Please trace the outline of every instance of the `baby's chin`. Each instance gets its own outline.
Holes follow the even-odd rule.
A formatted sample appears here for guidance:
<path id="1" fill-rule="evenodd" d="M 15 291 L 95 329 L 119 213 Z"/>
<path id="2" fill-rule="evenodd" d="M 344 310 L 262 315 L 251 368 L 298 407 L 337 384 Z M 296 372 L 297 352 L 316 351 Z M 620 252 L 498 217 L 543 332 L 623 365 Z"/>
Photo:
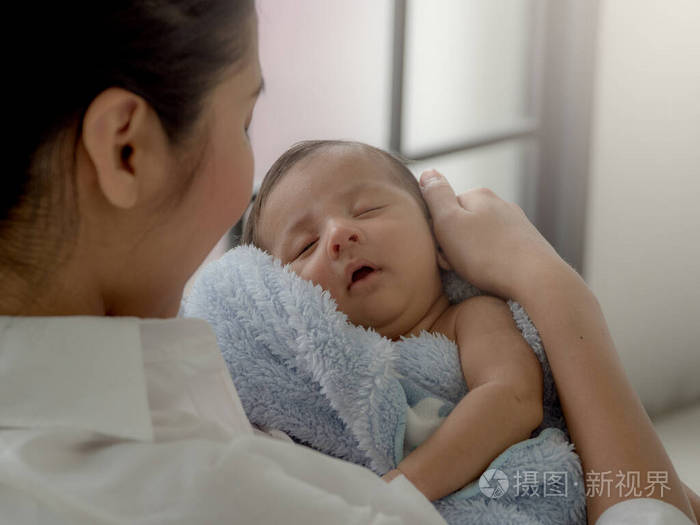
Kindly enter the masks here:
<path id="1" fill-rule="evenodd" d="M 361 316 L 354 316 L 346 313 L 348 319 L 352 324 L 373 330 L 383 336 L 393 340 L 398 339 L 403 333 L 400 327 L 403 323 L 399 323 L 398 315 L 393 317 L 386 315 L 385 311 L 381 317 L 382 318 L 374 318 L 366 314 Z"/>

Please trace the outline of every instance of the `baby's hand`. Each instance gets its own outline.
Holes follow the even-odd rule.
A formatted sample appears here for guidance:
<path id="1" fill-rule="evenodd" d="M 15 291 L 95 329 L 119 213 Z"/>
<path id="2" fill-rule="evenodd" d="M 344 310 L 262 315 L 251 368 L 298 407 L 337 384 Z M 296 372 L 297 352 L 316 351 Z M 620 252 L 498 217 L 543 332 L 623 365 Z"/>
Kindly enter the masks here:
<path id="1" fill-rule="evenodd" d="M 504 201 L 489 189 L 473 189 L 457 197 L 447 180 L 435 170 L 428 170 L 421 175 L 421 187 L 432 216 L 435 235 L 448 261 L 458 274 L 479 288 L 507 299 L 512 298 L 516 299 L 532 278 L 534 271 L 544 271 L 552 265 L 566 264 L 528 219 L 520 207 L 513 203 Z"/>
<path id="2" fill-rule="evenodd" d="M 394 479 L 395 478 L 402 474 L 402 472 L 397 469 L 392 469 L 384 475 L 383 474 L 382 479 L 388 483 Z"/>

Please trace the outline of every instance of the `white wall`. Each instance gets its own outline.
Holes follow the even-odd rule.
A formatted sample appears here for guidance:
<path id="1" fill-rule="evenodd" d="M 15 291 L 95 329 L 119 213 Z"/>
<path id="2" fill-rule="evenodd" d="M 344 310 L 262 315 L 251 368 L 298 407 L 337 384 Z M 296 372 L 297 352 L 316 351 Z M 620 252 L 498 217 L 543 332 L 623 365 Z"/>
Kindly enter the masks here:
<path id="1" fill-rule="evenodd" d="M 406 30 L 406 51 L 404 59 L 404 104 L 407 109 L 403 121 L 403 148 L 408 152 L 419 152 L 459 143 L 474 136 L 515 124 L 535 115 L 530 98 L 532 22 L 537 2 L 533 0 L 414 0 L 407 3 Z"/>
<path id="2" fill-rule="evenodd" d="M 352 139 L 387 148 L 389 139 L 393 12 L 393 2 L 389 0 L 292 0 L 256 0 L 259 22 L 260 58 L 267 89 L 257 104 L 251 130 L 251 134 L 256 163 L 256 180 L 260 181 L 275 159 L 295 142 L 307 139 Z"/>
<path id="3" fill-rule="evenodd" d="M 277 157 L 296 141 L 307 139 L 352 139 L 385 148 L 389 146 L 394 0 L 257 0 L 261 62 L 267 88 L 257 105 L 250 133 L 255 154 L 257 184 Z M 503 0 L 484 2 L 480 0 L 441 0 L 437 2 L 411 2 L 407 19 L 406 110 L 403 130 L 408 147 L 426 148 L 455 135 L 462 141 L 467 135 L 523 118 L 525 110 L 526 44 L 529 36 L 526 13 L 533 0 Z M 415 174 L 428 167 L 443 170 L 458 192 L 479 185 L 489 186 L 506 197 L 530 208 L 523 159 L 529 144 L 507 143 L 474 152 L 451 155 L 413 166 Z"/>
<path id="4" fill-rule="evenodd" d="M 601 0 L 598 64 L 593 117 L 591 167 L 584 275 L 601 302 L 625 366 L 650 414 L 700 397 L 700 3 L 696 0 Z"/>

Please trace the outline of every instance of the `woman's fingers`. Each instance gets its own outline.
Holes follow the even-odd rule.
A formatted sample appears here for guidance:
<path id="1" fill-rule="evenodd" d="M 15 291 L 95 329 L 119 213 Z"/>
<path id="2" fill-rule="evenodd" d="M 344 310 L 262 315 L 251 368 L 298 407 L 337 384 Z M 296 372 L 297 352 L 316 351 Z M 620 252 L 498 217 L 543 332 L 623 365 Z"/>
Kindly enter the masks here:
<path id="1" fill-rule="evenodd" d="M 447 179 L 436 170 L 427 170 L 422 173 L 420 179 L 420 185 L 423 191 L 423 195 L 433 217 L 441 215 L 447 212 L 454 212 L 455 209 L 460 209 L 468 212 L 475 211 L 486 206 L 491 199 L 499 199 L 497 195 L 491 190 L 487 188 L 475 188 L 468 191 L 457 196 Z"/>
<path id="2" fill-rule="evenodd" d="M 539 267 L 542 263 L 559 257 L 528 219 L 519 207 L 500 198 L 492 191 L 486 188 L 475 188 L 457 196 L 446 179 L 433 169 L 422 173 L 420 180 L 424 198 L 431 212 L 435 236 L 446 258 L 457 273 L 479 288 L 503 297 L 514 297 L 528 280 L 531 269 Z"/>
<path id="3" fill-rule="evenodd" d="M 451 212 L 460 207 L 458 200 L 451 186 L 445 177 L 435 170 L 427 170 L 422 173 L 420 179 L 420 185 L 423 192 L 423 196 L 429 208 L 432 217 L 437 220 L 445 214 Z"/>

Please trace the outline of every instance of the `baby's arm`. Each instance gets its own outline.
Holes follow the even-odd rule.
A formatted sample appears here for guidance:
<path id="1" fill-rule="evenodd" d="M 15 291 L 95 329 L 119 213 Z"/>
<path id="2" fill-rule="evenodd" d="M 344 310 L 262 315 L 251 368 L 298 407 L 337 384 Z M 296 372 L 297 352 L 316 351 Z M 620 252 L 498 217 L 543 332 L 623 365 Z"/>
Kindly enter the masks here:
<path id="1" fill-rule="evenodd" d="M 491 461 L 512 444 L 527 439 L 543 418 L 542 395 L 542 369 L 536 357 L 518 330 L 507 305 L 499 298 L 480 296 L 466 300 L 457 307 L 455 331 L 463 373 L 470 391 L 457 405 L 437 430 L 398 465 L 398 469 L 431 501 L 441 498 L 461 488 L 482 474 Z"/>

